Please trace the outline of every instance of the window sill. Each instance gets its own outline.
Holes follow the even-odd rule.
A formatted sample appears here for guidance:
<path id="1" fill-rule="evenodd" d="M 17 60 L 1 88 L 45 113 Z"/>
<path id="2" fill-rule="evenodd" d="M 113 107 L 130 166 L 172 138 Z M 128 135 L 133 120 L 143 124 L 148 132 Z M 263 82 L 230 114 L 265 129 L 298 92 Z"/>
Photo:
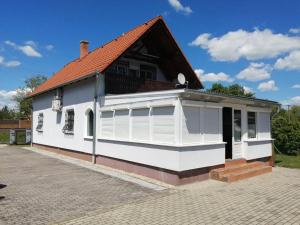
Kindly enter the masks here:
<path id="1" fill-rule="evenodd" d="M 244 141 L 247 142 L 258 142 L 271 141 L 275 140 L 276 139 L 269 138 L 267 139 L 248 139 Z"/>
<path id="2" fill-rule="evenodd" d="M 93 140 L 93 136 L 84 136 L 84 139 L 89 140 Z"/>
<path id="3" fill-rule="evenodd" d="M 43 131 L 44 130 L 38 129 L 35 131 L 42 133 Z"/>
<path id="4" fill-rule="evenodd" d="M 74 135 L 74 132 L 72 131 L 63 131 L 64 134 L 69 135 Z"/>

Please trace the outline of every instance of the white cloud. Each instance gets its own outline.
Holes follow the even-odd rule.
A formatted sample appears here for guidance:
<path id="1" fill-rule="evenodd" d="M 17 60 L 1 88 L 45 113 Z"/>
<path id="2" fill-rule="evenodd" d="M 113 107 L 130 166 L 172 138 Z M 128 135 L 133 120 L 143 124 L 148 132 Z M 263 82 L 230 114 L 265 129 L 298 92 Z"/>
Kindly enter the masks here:
<path id="1" fill-rule="evenodd" d="M 300 33 L 300 28 L 292 28 L 288 30 L 290 31 L 288 32 L 295 34 L 296 34 Z"/>
<path id="2" fill-rule="evenodd" d="M 25 44 L 28 45 L 29 45 L 36 48 L 37 46 L 37 45 L 34 41 L 30 40 L 28 41 L 26 41 Z"/>
<path id="3" fill-rule="evenodd" d="M 20 51 L 24 54 L 30 57 L 42 57 L 41 53 L 39 53 L 36 49 L 36 44 L 32 41 L 27 41 L 25 45 L 18 45 L 15 43 L 9 40 L 8 40 L 4 42 L 6 44 L 13 47 L 14 48 Z"/>
<path id="4" fill-rule="evenodd" d="M 250 65 L 246 68 L 238 73 L 236 77 L 241 80 L 254 81 L 258 81 L 268 79 L 271 77 L 271 73 L 272 69 L 270 65 L 262 63 L 250 63 Z"/>
<path id="5" fill-rule="evenodd" d="M 300 84 L 296 84 L 292 86 L 292 88 L 299 89 L 300 89 Z"/>
<path id="6" fill-rule="evenodd" d="M 5 58 L 1 56 L 0 57 L 0 66 L 9 67 L 16 67 L 22 64 L 20 63 L 22 62 L 16 61 L 18 60 L 5 61 Z"/>
<path id="7" fill-rule="evenodd" d="M 300 51 L 293 51 L 287 56 L 286 57 L 277 59 L 276 64 L 275 62 L 274 68 L 281 70 L 300 70 Z"/>
<path id="8" fill-rule="evenodd" d="M 54 49 L 54 46 L 50 44 L 45 46 L 46 50 L 50 51 Z"/>
<path id="9" fill-rule="evenodd" d="M 169 3 L 172 7 L 173 8 L 178 12 L 183 12 L 183 13 L 188 15 L 188 14 L 192 13 L 192 9 L 188 6 L 183 6 L 179 0 L 168 0 Z"/>
<path id="10" fill-rule="evenodd" d="M 195 72 L 199 78 L 201 80 L 199 81 L 206 82 L 204 81 L 211 82 L 217 82 L 221 81 L 226 82 L 232 82 L 235 80 L 228 75 L 222 72 L 216 73 L 204 73 L 204 70 L 200 69 L 196 69 Z"/>
<path id="11" fill-rule="evenodd" d="M 258 86 L 258 90 L 263 91 L 261 92 L 270 91 L 277 91 L 278 89 L 278 87 L 276 85 L 274 80 L 270 80 L 270 81 L 260 83 Z"/>
<path id="12" fill-rule="evenodd" d="M 296 96 L 292 98 L 291 98 L 290 102 L 292 103 L 290 104 L 296 105 L 300 105 L 300 96 Z"/>
<path id="13" fill-rule="evenodd" d="M 266 29 L 262 30 L 256 29 L 251 32 L 246 31 L 242 29 L 237 30 L 229 32 L 219 37 L 212 37 L 210 33 L 205 33 L 198 36 L 195 40 L 190 43 L 191 46 L 197 46 L 203 49 L 206 49 L 210 55 L 214 60 L 221 61 L 236 61 L 242 58 L 245 58 L 249 60 L 253 60 L 273 58 L 278 56 L 282 54 L 290 52 L 294 50 L 300 49 L 300 37 L 296 36 L 289 36 L 285 34 L 273 33 L 270 29 Z"/>
<path id="14" fill-rule="evenodd" d="M 31 46 L 30 45 L 26 45 L 24 46 L 19 46 L 19 50 L 23 52 L 26 55 L 32 57 L 42 57 L 42 55 L 38 52 Z"/>
<path id="15" fill-rule="evenodd" d="M 254 93 L 253 89 L 249 87 L 245 86 L 243 86 L 245 93 Z"/>
<path id="16" fill-rule="evenodd" d="M 13 102 L 13 98 L 16 94 L 16 91 L 12 91 L 0 90 L 0 108 L 1 108 L 6 105 L 7 106 L 10 108 L 15 108 L 16 105 L 14 101 Z"/>

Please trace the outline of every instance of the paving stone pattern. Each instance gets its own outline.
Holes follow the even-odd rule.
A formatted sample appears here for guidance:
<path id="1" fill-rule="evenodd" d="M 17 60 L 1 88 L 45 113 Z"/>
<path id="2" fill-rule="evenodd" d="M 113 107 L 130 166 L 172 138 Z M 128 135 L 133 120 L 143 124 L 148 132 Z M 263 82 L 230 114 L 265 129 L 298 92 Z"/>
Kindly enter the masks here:
<path id="1" fill-rule="evenodd" d="M 144 188 L 137 185 L 69 164 L 28 151 L 15 148 L 8 147 L 0 149 L 0 183 L 8 185 L 0 190 L 0 196 L 6 197 L 0 201 L 0 224 L 48 224 L 72 225 L 115 224 L 173 224 L 267 224 L 300 224 L 300 170 L 295 169 L 275 168 L 272 173 L 230 184 L 210 180 L 163 191 L 156 191 Z"/>

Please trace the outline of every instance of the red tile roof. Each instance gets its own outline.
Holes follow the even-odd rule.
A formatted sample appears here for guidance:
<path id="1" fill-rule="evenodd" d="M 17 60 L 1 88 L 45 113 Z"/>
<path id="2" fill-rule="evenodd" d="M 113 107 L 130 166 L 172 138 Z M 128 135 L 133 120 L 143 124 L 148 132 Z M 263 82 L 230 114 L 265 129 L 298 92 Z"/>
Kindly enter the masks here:
<path id="1" fill-rule="evenodd" d="M 163 20 L 161 16 L 158 16 L 139 26 L 123 34 L 117 38 L 96 49 L 92 51 L 87 55 L 82 58 L 78 58 L 75 60 L 64 66 L 61 70 L 56 73 L 45 82 L 36 88 L 29 96 L 30 97 L 48 91 L 57 87 L 65 85 L 71 82 L 85 78 L 92 75 L 95 71 L 102 73 L 131 46 L 147 31 L 156 23 L 160 20 Z"/>

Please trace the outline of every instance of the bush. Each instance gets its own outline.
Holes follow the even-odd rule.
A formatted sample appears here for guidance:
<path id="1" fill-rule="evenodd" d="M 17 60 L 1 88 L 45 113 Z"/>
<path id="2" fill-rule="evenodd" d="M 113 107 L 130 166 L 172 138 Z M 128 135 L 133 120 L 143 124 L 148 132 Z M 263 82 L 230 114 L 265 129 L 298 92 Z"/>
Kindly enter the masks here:
<path id="1" fill-rule="evenodd" d="M 0 131 L 0 143 L 3 144 L 8 144 L 9 142 L 9 131 L 7 130 L 3 130 L 5 131 Z"/>
<path id="2" fill-rule="evenodd" d="M 275 146 L 283 153 L 291 155 L 295 155 L 300 154 L 300 107 L 296 106 L 292 107 L 290 111 L 285 110 L 283 109 L 277 114 L 273 117 L 272 122 L 272 136 L 275 140 Z"/>

